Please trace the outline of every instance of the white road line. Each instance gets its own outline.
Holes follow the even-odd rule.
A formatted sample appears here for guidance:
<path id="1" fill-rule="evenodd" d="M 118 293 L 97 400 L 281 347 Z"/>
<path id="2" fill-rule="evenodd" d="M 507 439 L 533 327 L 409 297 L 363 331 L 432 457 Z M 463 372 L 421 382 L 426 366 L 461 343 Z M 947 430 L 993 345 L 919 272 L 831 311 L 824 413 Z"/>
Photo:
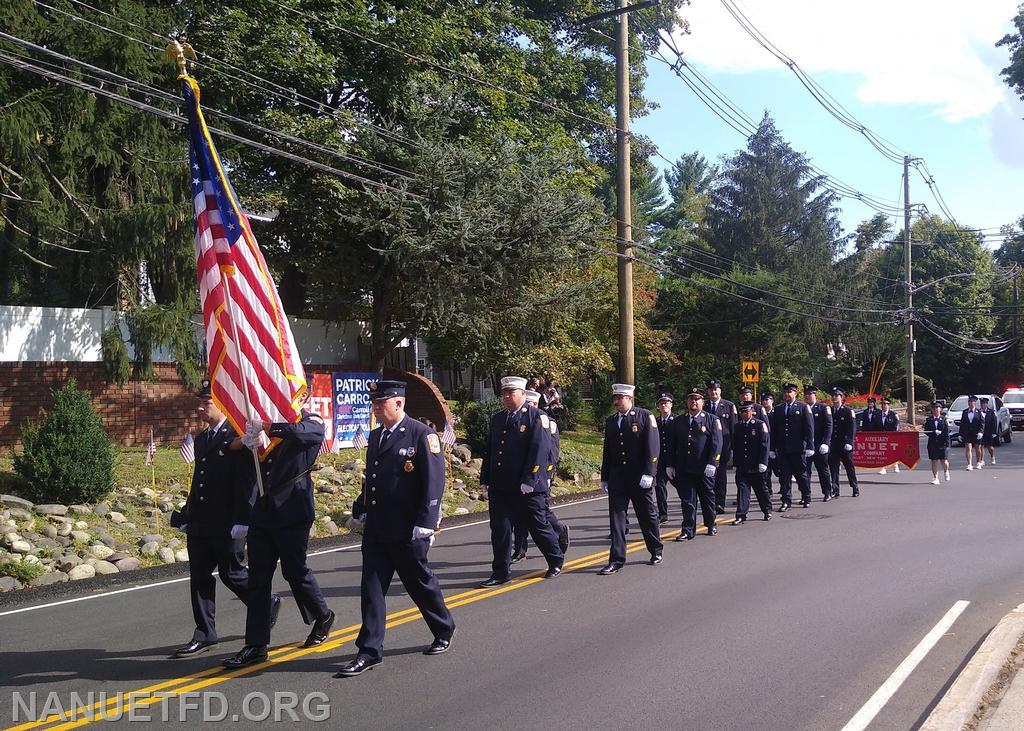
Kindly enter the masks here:
<path id="1" fill-rule="evenodd" d="M 189 576 L 146 584 L 58 601 L 0 612 L 0 617 L 38 610 L 116 595 L 188 581 Z M 323 550 L 309 553 L 307 557 L 314 557 L 358 548 L 360 544 L 356 543 L 351 545 Z M 488 520 L 483 520 L 451 526 L 443 529 L 442 534 L 455 530 L 486 524 Z M 556 509 L 606 499 L 604 496 L 565 503 L 552 507 Z"/>
<path id="2" fill-rule="evenodd" d="M 970 602 L 965 600 L 958 600 L 918 644 L 875 693 L 871 697 L 850 721 L 844 726 L 842 731 L 863 731 L 896 692 L 906 679 L 967 607 Z"/>

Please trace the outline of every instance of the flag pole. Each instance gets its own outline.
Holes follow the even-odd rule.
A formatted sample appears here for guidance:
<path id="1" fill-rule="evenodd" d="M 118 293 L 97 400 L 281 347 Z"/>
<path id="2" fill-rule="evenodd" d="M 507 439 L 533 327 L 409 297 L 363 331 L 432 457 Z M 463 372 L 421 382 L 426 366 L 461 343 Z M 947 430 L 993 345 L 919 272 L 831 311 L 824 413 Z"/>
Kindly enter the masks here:
<path id="1" fill-rule="evenodd" d="M 151 484 L 153 492 L 153 500 L 154 508 L 158 510 L 158 501 L 155 477 L 155 460 L 156 452 L 154 448 L 152 457 L 150 461 L 151 471 Z M 150 432 L 150 443 L 151 445 L 155 444 L 153 427 L 151 425 Z M 158 522 L 159 520 L 159 515 L 158 512 L 153 515 Z"/>

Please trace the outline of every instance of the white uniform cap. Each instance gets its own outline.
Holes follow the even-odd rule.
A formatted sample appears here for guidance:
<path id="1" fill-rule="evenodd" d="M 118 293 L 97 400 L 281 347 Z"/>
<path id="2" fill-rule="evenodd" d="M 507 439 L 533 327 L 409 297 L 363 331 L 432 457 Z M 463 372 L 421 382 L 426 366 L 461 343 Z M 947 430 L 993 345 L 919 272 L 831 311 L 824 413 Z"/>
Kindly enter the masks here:
<path id="1" fill-rule="evenodd" d="M 511 389 L 526 390 L 527 379 L 525 378 L 513 376 L 506 376 L 501 379 L 501 390 Z"/>
<path id="2" fill-rule="evenodd" d="M 525 389 L 525 401 L 539 404 L 540 394 L 536 391 L 529 389 Z"/>
<path id="3" fill-rule="evenodd" d="M 614 383 L 616 384 L 612 384 L 612 394 L 633 397 L 635 390 L 635 386 L 627 384 Z"/>

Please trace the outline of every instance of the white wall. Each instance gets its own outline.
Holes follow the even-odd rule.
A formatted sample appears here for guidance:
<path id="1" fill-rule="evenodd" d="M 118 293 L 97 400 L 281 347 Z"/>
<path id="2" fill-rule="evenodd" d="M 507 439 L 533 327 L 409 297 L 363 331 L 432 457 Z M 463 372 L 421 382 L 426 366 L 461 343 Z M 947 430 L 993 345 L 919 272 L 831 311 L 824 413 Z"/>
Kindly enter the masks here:
<path id="1" fill-rule="evenodd" d="M 98 362 L 102 360 L 101 335 L 115 320 L 115 313 L 109 308 L 95 309 L 0 306 L 0 362 L 49 361 Z M 358 323 L 327 324 L 318 320 L 292 319 L 291 324 L 297 347 L 304 363 L 337 364 L 358 363 L 358 351 L 361 327 Z M 172 362 L 171 354 L 159 348 L 153 355 L 155 362 Z M 197 340 L 203 336 L 199 315 L 195 319 Z M 134 357 L 132 343 L 128 342 L 129 357 Z M 127 339 L 127 329 L 121 324 L 122 337 Z"/>

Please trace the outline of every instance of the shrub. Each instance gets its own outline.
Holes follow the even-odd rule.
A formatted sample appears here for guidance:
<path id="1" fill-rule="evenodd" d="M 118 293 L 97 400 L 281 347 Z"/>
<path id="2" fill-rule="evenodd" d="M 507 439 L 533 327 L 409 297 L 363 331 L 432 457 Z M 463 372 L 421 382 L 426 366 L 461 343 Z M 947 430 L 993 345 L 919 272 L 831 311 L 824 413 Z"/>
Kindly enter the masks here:
<path id="1" fill-rule="evenodd" d="M 14 578 L 23 584 L 28 584 L 33 580 L 45 572 L 45 567 L 40 563 L 31 564 L 20 561 L 5 560 L 0 562 L 0 576 L 9 576 Z"/>
<path id="2" fill-rule="evenodd" d="M 74 379 L 70 379 L 61 389 L 54 393 L 54 406 L 41 422 L 30 422 L 22 430 L 23 453 L 14 458 L 14 470 L 30 483 L 28 497 L 36 502 L 55 502 L 64 504 L 96 502 L 110 491 L 113 483 L 114 451 L 103 430 L 102 425 L 86 393 L 77 389 Z"/>
<path id="3" fill-rule="evenodd" d="M 486 447 L 489 432 L 491 416 L 504 408 L 500 399 L 493 397 L 475 403 L 467 409 L 463 420 L 466 436 L 466 440 L 474 454 L 482 454 Z"/>
<path id="4" fill-rule="evenodd" d="M 572 479 L 573 475 L 579 475 L 584 481 L 589 480 L 592 473 L 600 472 L 600 465 L 563 441 L 560 453 L 560 459 L 557 469 L 558 476 L 568 480 Z"/>
<path id="5" fill-rule="evenodd" d="M 611 388 L 612 381 L 610 377 L 599 377 L 594 380 L 593 396 L 591 400 L 591 405 L 593 424 L 599 431 L 603 432 L 606 419 L 614 410 Z"/>
<path id="6" fill-rule="evenodd" d="M 924 400 L 931 401 L 935 400 L 935 387 L 932 381 L 919 375 L 914 375 L 915 396 L 915 400 Z"/>
<path id="7" fill-rule="evenodd" d="M 561 400 L 563 408 L 556 410 L 553 414 L 549 413 L 556 422 L 560 431 L 571 431 L 576 429 L 578 425 L 580 417 L 580 409 L 583 404 L 582 400 L 576 390 L 564 389 L 562 400 Z"/>

